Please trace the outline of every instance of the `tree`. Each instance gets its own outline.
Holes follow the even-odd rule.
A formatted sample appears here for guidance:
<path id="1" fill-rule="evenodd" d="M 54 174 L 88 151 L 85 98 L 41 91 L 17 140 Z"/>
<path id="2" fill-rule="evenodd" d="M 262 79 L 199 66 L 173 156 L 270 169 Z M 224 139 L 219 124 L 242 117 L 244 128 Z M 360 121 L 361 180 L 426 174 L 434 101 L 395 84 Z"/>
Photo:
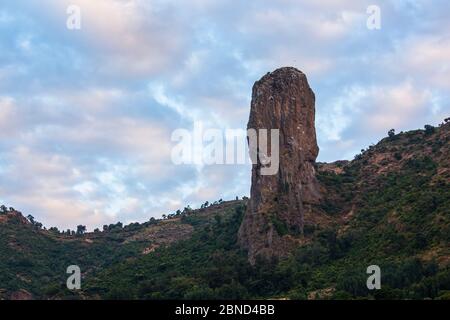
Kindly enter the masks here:
<path id="1" fill-rule="evenodd" d="M 77 228 L 76 234 L 79 235 L 81 235 L 85 233 L 86 231 L 86 226 L 80 225 L 78 225 Z"/>
<path id="2" fill-rule="evenodd" d="M 183 213 L 184 214 L 189 214 L 191 210 L 192 211 L 191 207 L 189 205 L 188 204 L 188 206 L 184 208 Z"/>
<path id="3" fill-rule="evenodd" d="M 8 210 L 6 206 L 2 205 L 0 207 L 0 212 L 3 213 L 7 213 Z"/>
<path id="4" fill-rule="evenodd" d="M 389 138 L 393 138 L 395 135 L 395 129 L 390 129 L 388 132 L 388 136 Z"/>
<path id="5" fill-rule="evenodd" d="M 433 134 L 435 131 L 435 127 L 434 127 L 430 125 L 426 125 L 424 126 L 425 132 L 425 134 L 428 135 Z"/>
<path id="6" fill-rule="evenodd" d="M 28 215 L 27 218 L 30 222 L 30 223 L 34 225 L 35 223 L 34 217 L 32 215 Z"/>
<path id="7" fill-rule="evenodd" d="M 52 227 L 48 230 L 53 233 L 58 234 L 60 233 L 58 228 L 56 227 Z"/>

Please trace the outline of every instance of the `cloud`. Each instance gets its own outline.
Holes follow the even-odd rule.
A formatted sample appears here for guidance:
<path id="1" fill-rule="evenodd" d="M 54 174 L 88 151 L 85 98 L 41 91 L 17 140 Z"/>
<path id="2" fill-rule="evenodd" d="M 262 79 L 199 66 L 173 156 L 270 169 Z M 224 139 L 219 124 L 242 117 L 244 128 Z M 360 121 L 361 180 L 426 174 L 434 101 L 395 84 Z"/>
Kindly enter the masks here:
<path id="1" fill-rule="evenodd" d="M 418 36 L 406 39 L 399 44 L 396 49 L 395 55 L 386 56 L 384 63 L 393 65 L 395 72 L 404 73 L 411 76 L 420 75 L 419 81 L 430 87 L 444 89 L 446 90 L 450 89 L 450 63 L 448 58 L 450 55 L 450 31 L 446 34 L 438 36 L 434 35 Z"/>
<path id="2" fill-rule="evenodd" d="M 159 194 L 158 190 L 175 186 L 182 182 L 170 177 L 176 174 L 181 180 L 190 176 L 187 168 L 177 168 L 172 166 L 170 156 L 171 150 L 170 127 L 164 126 L 163 122 L 155 120 L 151 113 L 143 117 L 144 107 L 123 105 L 124 101 L 134 101 L 126 93 L 115 90 L 93 89 L 78 96 L 69 92 L 60 92 L 16 101 L 11 98 L 1 98 L 0 121 L 2 131 L 11 135 L 8 141 L 3 133 L 0 146 L 4 144 L 0 165 L 3 177 L 2 184 L 2 198 L 24 211 L 28 210 L 47 222 L 65 227 L 73 227 L 74 223 L 84 223 L 98 226 L 99 221 L 113 221 L 113 219 L 129 219 L 130 210 L 139 204 L 139 212 L 156 215 L 164 213 L 164 208 L 158 208 L 158 212 L 147 213 L 152 208 L 146 198 L 148 193 Z M 155 102 L 152 109 L 159 108 Z M 137 185 L 144 186 L 141 191 Z M 138 114 L 133 115 L 132 109 Z"/>
<path id="3" fill-rule="evenodd" d="M 450 7 L 445 0 L 439 0 L 430 5 L 425 1 L 385 1 L 381 6 L 382 30 L 371 31 L 366 28 L 367 7 L 372 2 L 351 0 L 300 1 L 292 0 L 268 1 L 144 0 L 43 0 L 19 0 L 5 4 L 0 11 L 0 191 L 2 201 L 34 216 L 46 224 L 72 228 L 84 223 L 91 229 L 106 223 L 140 221 L 172 212 L 189 204 L 193 206 L 220 198 L 227 199 L 248 194 L 250 185 L 250 167 L 223 165 L 205 166 L 174 166 L 170 159 L 172 131 L 178 128 L 191 129 L 195 121 L 200 121 L 208 128 L 246 128 L 252 84 L 267 72 L 284 65 L 293 65 L 305 72 L 316 95 L 317 130 L 321 151 L 318 160 L 327 161 L 348 158 L 385 135 L 388 129 L 406 130 L 437 123 L 450 113 L 449 76 L 449 24 L 446 13 Z M 82 15 L 82 30 L 72 32 L 66 28 L 68 4 L 80 5 Z"/>
<path id="4" fill-rule="evenodd" d="M 14 99 L 13 99 L 9 97 L 1 97 L 0 95 L 0 132 L 1 132 L 6 135 L 9 135 L 12 129 L 13 131 L 14 127 L 14 122 L 15 118 L 14 116 L 15 110 Z"/>
<path id="5" fill-rule="evenodd" d="M 60 19 L 68 16 L 64 14 L 69 5 L 77 5 L 81 9 L 82 25 L 81 30 L 72 32 L 66 31 L 66 36 L 81 45 L 82 49 L 89 50 L 95 62 L 99 64 L 97 70 L 108 75 L 117 76 L 118 72 L 123 76 L 142 76 L 163 71 L 182 53 L 183 43 L 181 23 L 169 6 L 155 5 L 155 2 L 139 1 L 101 0 L 95 1 L 83 0 L 51 1 L 46 1 L 47 6 L 51 8 L 51 14 L 55 20 L 61 23 Z"/>
<path id="6" fill-rule="evenodd" d="M 393 128 L 399 131 L 422 127 L 427 123 L 435 124 L 443 120 L 445 116 L 444 108 L 440 105 L 440 96 L 409 79 L 401 83 L 366 86 L 355 85 L 344 89 L 341 95 L 331 101 L 327 107 L 327 113 L 319 115 L 317 121 L 319 139 L 325 147 L 326 157 L 336 156 L 338 150 L 342 158 L 350 158 L 362 149 L 386 136 L 387 131 Z M 333 141 L 337 145 L 331 150 Z M 332 156 L 327 149 L 333 152 Z"/>
<path id="7" fill-rule="evenodd" d="M 389 127 L 396 128 L 406 127 L 416 119 L 419 119 L 429 111 L 431 94 L 429 91 L 416 88 L 409 82 L 393 87 L 383 88 L 375 88 L 370 91 L 367 98 L 371 107 L 365 114 L 366 118 L 363 122 L 369 130 L 377 132 L 384 131 Z"/>

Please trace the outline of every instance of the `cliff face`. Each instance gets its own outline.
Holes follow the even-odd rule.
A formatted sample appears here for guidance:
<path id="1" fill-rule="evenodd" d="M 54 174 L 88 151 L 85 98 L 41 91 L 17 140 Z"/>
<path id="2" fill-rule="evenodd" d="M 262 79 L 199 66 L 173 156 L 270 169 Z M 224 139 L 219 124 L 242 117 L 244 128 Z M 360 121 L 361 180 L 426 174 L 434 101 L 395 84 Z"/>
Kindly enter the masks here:
<path id="1" fill-rule="evenodd" d="M 320 200 L 319 186 L 315 176 L 314 164 L 319 150 L 317 145 L 315 129 L 315 96 L 308 83 L 305 74 L 294 68 L 287 67 L 279 69 L 266 75 L 256 82 L 253 88 L 251 107 L 248 129 L 279 129 L 279 169 L 277 173 L 272 175 L 265 175 L 261 174 L 262 165 L 260 159 L 252 166 L 252 177 L 251 196 L 244 220 L 239 231 L 239 244 L 249 251 L 249 260 L 253 263 L 258 255 L 265 257 L 285 255 L 295 243 L 295 237 L 303 232 L 305 212 L 310 204 L 316 203 Z"/>

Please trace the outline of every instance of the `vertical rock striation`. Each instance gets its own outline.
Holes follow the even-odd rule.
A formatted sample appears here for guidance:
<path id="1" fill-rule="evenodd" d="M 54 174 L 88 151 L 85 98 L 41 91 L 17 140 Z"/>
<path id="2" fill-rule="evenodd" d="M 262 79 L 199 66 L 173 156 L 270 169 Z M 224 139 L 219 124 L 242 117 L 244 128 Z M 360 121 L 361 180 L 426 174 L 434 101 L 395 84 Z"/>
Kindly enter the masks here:
<path id="1" fill-rule="evenodd" d="M 319 186 L 315 176 L 314 164 L 319 150 L 317 145 L 315 129 L 315 96 L 308 83 L 305 74 L 293 67 L 284 67 L 267 74 L 253 85 L 251 108 L 248 129 L 279 129 L 279 171 L 273 175 L 261 175 L 261 161 L 253 165 L 252 170 L 251 196 L 245 216 L 238 235 L 238 240 L 241 246 L 248 250 L 250 263 L 254 263 L 258 255 L 267 258 L 286 255 L 295 244 L 303 231 L 305 212 L 310 204 L 316 203 L 320 200 Z"/>

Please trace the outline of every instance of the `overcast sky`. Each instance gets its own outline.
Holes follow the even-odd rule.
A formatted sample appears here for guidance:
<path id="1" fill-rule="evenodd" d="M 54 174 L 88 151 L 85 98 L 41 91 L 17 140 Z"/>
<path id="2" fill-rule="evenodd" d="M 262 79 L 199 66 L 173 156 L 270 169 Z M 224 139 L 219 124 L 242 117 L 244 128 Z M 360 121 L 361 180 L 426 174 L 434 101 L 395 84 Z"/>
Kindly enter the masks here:
<path id="1" fill-rule="evenodd" d="M 350 159 L 362 149 L 384 137 L 391 127 L 399 131 L 420 128 L 427 123 L 436 125 L 450 114 L 450 3 L 446 0 L 383 1 L 339 0 L 310 1 L 288 0 L 229 1 L 213 0 L 2 0 L 0 4 L 0 202 L 32 215 L 47 226 L 66 228 L 84 224 L 90 229 L 114 222 L 140 222 L 172 212 L 189 204 L 194 207 L 204 202 L 249 195 L 250 167 L 245 165 L 177 166 L 171 162 L 171 133 L 178 128 L 191 129 L 196 120 L 212 128 L 245 128 L 248 120 L 252 84 L 267 72 L 282 66 L 294 66 L 305 73 L 316 96 L 316 124 L 320 150 L 319 161 Z M 81 8 L 81 30 L 69 30 L 66 26 L 68 16 L 66 10 L 71 3 Z M 368 15 L 366 9 L 373 3 L 381 8 L 381 30 L 369 30 L 366 25 Z"/>

